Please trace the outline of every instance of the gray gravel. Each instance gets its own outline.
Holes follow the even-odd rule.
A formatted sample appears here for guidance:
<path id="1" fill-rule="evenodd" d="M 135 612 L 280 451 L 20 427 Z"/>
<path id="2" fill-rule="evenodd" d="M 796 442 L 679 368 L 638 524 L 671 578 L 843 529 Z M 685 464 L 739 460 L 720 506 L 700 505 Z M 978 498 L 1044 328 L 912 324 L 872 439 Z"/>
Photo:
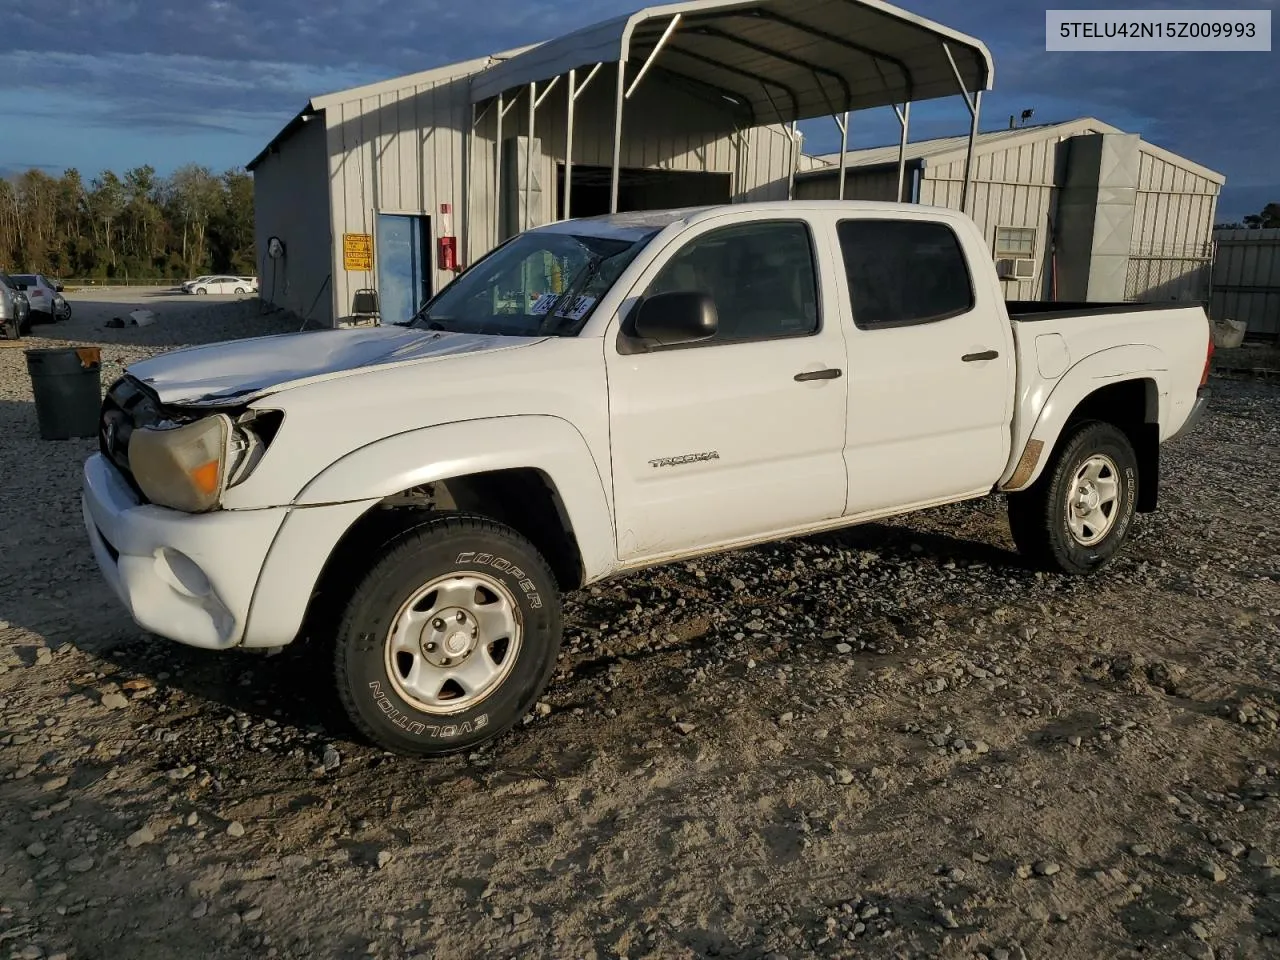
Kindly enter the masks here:
<path id="1" fill-rule="evenodd" d="M 999 500 L 942 509 L 882 524 L 676 565 L 582 591 L 568 598 L 565 648 L 552 686 L 524 725 L 498 745 L 437 764 L 405 762 L 353 741 L 325 695 L 328 663 L 308 648 L 272 658 L 190 651 L 139 633 L 99 581 L 79 530 L 76 476 L 93 442 L 38 441 L 21 351 L 0 351 L 0 471 L 10 495 L 2 499 L 0 594 L 0 803 L 0 924 L 4 953 L 83 958 L 444 957 L 698 958 L 1275 956 L 1280 935 L 1280 780 L 1280 388 L 1217 378 L 1213 410 L 1196 434 L 1167 448 L 1161 512 L 1140 518 L 1127 551 L 1103 576 L 1081 581 L 1031 572 L 1017 564 Z M 218 305 L 156 298 L 156 327 L 104 332 L 93 326 L 128 305 L 76 303 L 74 327 L 49 332 L 101 343 L 112 364 L 181 342 L 283 329 L 251 303 Z"/>

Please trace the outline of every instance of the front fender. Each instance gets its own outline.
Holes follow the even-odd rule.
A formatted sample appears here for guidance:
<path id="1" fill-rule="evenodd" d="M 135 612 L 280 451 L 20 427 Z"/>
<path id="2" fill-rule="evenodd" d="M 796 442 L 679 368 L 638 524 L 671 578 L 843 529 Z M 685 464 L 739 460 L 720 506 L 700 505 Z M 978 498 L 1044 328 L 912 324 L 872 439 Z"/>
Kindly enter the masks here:
<path id="1" fill-rule="evenodd" d="M 1024 490 L 1033 485 L 1043 472 L 1067 422 L 1084 399 L 1096 391 L 1111 384 L 1140 379 L 1156 381 L 1160 410 L 1166 407 L 1168 392 L 1168 364 L 1164 353 L 1154 345 L 1131 344 L 1109 348 L 1087 356 L 1071 366 L 1052 387 L 1034 419 L 1034 425 L 1015 448 L 1016 453 L 998 487 L 1007 492 Z"/>
<path id="2" fill-rule="evenodd" d="M 456 477 L 508 469 L 537 469 L 547 476 L 555 486 L 577 542 L 588 581 L 605 575 L 617 567 L 613 522 L 604 480 L 584 438 L 570 422 L 554 416 L 530 415 L 462 421 L 419 429 L 379 440 L 342 457 L 309 482 L 295 500 L 297 506 L 376 501 L 411 488 Z"/>

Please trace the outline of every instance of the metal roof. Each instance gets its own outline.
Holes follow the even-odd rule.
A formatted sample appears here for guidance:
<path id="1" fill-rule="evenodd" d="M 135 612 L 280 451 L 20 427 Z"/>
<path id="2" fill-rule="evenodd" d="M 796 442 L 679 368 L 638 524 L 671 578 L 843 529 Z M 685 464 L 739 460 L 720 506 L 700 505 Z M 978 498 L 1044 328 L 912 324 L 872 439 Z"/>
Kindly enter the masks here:
<path id="1" fill-rule="evenodd" d="M 273 149 L 277 148 L 300 128 L 309 116 L 322 113 L 329 107 L 368 97 L 462 77 L 482 71 L 491 65 L 533 50 L 533 44 L 467 61 L 449 64 L 361 86 L 312 97 L 307 103 L 245 167 L 252 172 Z"/>
<path id="2" fill-rule="evenodd" d="M 1125 133 L 1119 128 L 1092 117 L 1084 117 L 1067 121 L 980 133 L 976 140 L 975 157 L 1046 139 L 1064 138 L 1093 133 Z M 904 156 L 908 163 L 924 160 L 931 164 L 942 165 L 965 160 L 969 136 L 957 136 L 931 139 L 908 143 Z M 898 165 L 899 145 L 895 144 L 848 151 L 846 166 L 864 168 L 885 165 Z M 1226 183 L 1223 175 L 1144 140 L 1139 149 L 1218 184 Z M 799 178 L 834 174 L 838 171 L 839 153 L 803 157 Z"/>
<path id="3" fill-rule="evenodd" d="M 551 79 L 574 69 L 623 60 L 634 66 L 630 80 L 661 42 L 676 16 L 680 20 L 657 56 L 655 69 L 716 91 L 748 106 L 758 123 L 790 122 L 852 110 L 958 95 L 957 69 L 968 92 L 991 89 L 994 71 L 991 55 L 982 42 L 879 0 L 690 0 L 652 7 L 591 26 L 543 44 L 477 75 L 472 82 L 472 102 L 487 100 L 507 90 Z"/>

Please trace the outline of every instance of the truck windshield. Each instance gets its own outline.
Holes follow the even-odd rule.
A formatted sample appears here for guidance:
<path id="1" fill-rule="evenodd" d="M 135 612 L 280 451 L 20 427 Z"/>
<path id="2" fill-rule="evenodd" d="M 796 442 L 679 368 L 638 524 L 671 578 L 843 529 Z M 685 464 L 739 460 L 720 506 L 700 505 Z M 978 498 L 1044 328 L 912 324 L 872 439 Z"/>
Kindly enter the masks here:
<path id="1" fill-rule="evenodd" d="M 587 322 L 594 308 L 630 262 L 656 234 L 656 230 L 638 239 L 622 239 L 537 231 L 518 236 L 483 259 L 430 300 L 406 325 L 453 332 L 517 336 L 575 336 Z"/>

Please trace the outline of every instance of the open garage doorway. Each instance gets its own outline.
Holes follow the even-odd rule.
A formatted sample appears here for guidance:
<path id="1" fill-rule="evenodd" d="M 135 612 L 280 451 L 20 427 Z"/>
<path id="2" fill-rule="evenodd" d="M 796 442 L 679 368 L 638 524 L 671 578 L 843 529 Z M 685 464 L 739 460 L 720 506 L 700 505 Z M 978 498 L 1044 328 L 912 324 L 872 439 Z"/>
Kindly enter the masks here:
<path id="1" fill-rule="evenodd" d="M 625 168 L 620 171 L 619 210 L 623 212 L 724 204 L 732 201 L 732 178 L 730 174 Z M 571 202 L 573 211 L 567 215 L 564 209 L 565 165 L 557 164 L 557 219 L 591 217 L 610 213 L 612 171 L 609 167 L 574 165 Z"/>

